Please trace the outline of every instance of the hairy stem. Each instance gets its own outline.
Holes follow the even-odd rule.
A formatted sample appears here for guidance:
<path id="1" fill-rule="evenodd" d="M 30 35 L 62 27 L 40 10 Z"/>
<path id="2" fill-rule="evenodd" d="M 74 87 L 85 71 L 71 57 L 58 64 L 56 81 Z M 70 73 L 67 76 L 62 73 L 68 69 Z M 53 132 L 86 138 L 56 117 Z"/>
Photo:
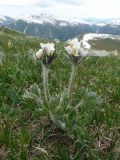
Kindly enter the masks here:
<path id="1" fill-rule="evenodd" d="M 49 70 L 48 69 L 44 64 L 43 66 L 43 80 L 44 92 L 44 96 L 46 101 L 49 101 L 49 93 L 48 80 L 48 74 Z"/>
<path id="2" fill-rule="evenodd" d="M 72 101 L 72 94 L 74 85 L 75 79 L 76 74 L 77 66 L 73 64 L 72 66 L 72 70 L 69 84 L 68 91 L 68 104 L 71 105 Z"/>

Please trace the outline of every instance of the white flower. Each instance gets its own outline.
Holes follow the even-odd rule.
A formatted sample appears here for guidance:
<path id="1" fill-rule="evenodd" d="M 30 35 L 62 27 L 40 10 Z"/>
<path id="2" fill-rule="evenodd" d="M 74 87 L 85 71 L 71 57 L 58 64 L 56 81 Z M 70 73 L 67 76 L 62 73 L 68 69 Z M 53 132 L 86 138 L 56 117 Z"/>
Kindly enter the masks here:
<path id="1" fill-rule="evenodd" d="M 78 38 L 73 38 L 75 39 L 69 40 L 68 39 L 67 44 L 73 46 L 80 46 L 81 44 L 82 43 L 78 41 Z"/>
<path id="2" fill-rule="evenodd" d="M 72 55 L 76 57 L 79 56 L 80 51 L 80 47 L 81 43 L 79 42 L 77 38 L 72 39 L 74 40 L 68 40 L 67 42 L 68 46 L 66 48 L 65 46 L 65 50 L 69 53 L 67 54 Z"/>
<path id="3" fill-rule="evenodd" d="M 89 50 L 84 48 L 80 48 L 81 57 L 85 57 L 89 56 Z"/>
<path id="4" fill-rule="evenodd" d="M 42 64 L 44 64 L 47 68 L 54 60 L 55 58 L 56 60 L 57 55 L 55 51 L 55 45 L 53 43 L 49 43 L 43 44 L 45 43 L 40 43 L 41 49 L 38 49 L 40 50 L 36 53 L 36 57 L 41 60 Z"/>
<path id="5" fill-rule="evenodd" d="M 43 50 L 44 49 L 39 49 L 39 50 L 40 51 L 36 52 L 36 56 L 39 60 L 40 59 L 42 58 Z"/>
<path id="6" fill-rule="evenodd" d="M 89 43 L 83 40 L 81 40 L 81 46 L 86 49 L 90 49 L 91 47 Z"/>
<path id="7" fill-rule="evenodd" d="M 55 45 L 52 43 L 45 43 L 47 44 L 40 43 L 42 51 L 43 50 L 46 48 L 47 52 L 48 57 L 49 56 L 53 54 L 55 50 Z"/>
<path id="8" fill-rule="evenodd" d="M 45 48 L 48 56 L 52 56 L 55 50 L 55 45 L 53 43 L 49 43 L 43 44 L 45 43 L 40 43 L 41 49 L 38 49 L 40 50 L 36 53 L 36 57 L 39 59 L 41 59 L 44 53 L 43 52 Z"/>
<path id="9" fill-rule="evenodd" d="M 74 38 L 73 40 L 68 40 L 67 42 L 68 46 L 66 47 L 65 48 L 65 49 L 69 55 L 72 55 L 76 57 L 84 57 L 88 56 L 89 52 L 90 47 L 91 48 L 89 44 L 88 43 L 84 43 L 86 42 L 82 40 L 80 41 L 78 41 L 78 38 Z"/>
<path id="10" fill-rule="evenodd" d="M 114 56 L 118 56 L 118 51 L 116 50 L 112 51 L 111 50 L 111 54 Z"/>
<path id="11" fill-rule="evenodd" d="M 11 48 L 12 46 L 12 42 L 10 40 L 8 43 L 8 47 Z"/>
<path id="12" fill-rule="evenodd" d="M 78 46 L 72 46 L 68 45 L 70 46 L 65 47 L 65 49 L 68 53 L 68 54 L 72 55 L 76 57 L 79 56 L 80 47 Z"/>
<path id="13" fill-rule="evenodd" d="M 67 42 L 68 46 L 66 47 L 65 48 L 65 49 L 69 55 L 72 55 L 76 57 L 83 56 L 85 55 L 85 57 L 87 52 L 83 53 L 84 52 L 81 41 L 79 42 L 77 38 L 76 38 L 72 40 L 68 40 Z"/>

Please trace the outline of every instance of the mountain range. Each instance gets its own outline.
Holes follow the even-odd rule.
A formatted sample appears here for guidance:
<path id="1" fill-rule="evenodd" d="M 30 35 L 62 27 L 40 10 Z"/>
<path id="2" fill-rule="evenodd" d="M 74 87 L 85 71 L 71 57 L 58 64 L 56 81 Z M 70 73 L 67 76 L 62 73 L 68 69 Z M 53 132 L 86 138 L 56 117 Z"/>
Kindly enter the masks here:
<path id="1" fill-rule="evenodd" d="M 72 19 L 64 18 L 57 18 L 53 16 L 46 14 L 42 14 L 38 15 L 34 15 L 24 16 L 15 17 L 15 18 L 7 16 L 0 16 L 0 26 L 2 26 L 18 31 L 25 33 L 29 35 L 41 37 L 41 38 L 58 39 L 64 41 L 75 37 L 79 35 L 82 36 L 85 34 L 90 33 L 113 34 L 111 35 L 120 35 L 120 19 L 94 19 L 90 18 L 82 19 L 70 18 Z"/>

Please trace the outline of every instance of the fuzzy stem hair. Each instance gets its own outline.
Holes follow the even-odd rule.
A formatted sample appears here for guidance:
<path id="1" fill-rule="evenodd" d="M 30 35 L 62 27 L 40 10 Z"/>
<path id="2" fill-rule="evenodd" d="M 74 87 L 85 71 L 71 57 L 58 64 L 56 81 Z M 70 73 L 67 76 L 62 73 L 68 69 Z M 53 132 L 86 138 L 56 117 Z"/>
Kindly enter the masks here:
<path id="1" fill-rule="evenodd" d="M 43 67 L 43 83 L 44 91 L 44 95 L 45 101 L 47 101 L 48 103 L 49 99 L 49 93 L 48 80 L 48 71 L 49 73 L 48 66 L 47 68 L 44 64 Z"/>
<path id="2" fill-rule="evenodd" d="M 68 104 L 71 105 L 72 101 L 72 94 L 75 80 L 76 75 L 77 65 L 73 64 L 72 65 L 72 70 L 70 79 L 68 89 Z"/>

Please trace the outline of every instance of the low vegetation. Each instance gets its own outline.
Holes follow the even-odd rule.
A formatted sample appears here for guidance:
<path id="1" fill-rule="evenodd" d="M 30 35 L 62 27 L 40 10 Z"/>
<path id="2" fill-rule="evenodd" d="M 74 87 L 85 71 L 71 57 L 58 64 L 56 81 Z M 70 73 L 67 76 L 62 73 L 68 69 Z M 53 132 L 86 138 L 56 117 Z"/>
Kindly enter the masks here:
<path id="1" fill-rule="evenodd" d="M 49 72 L 49 89 L 51 98 L 49 102 L 44 102 L 44 98 L 42 73 L 42 69 L 40 61 L 36 59 L 35 54 L 40 47 L 40 42 L 48 42 L 44 40 L 27 36 L 4 28 L 0 28 L 0 159 L 3 160 L 77 160 L 120 160 L 120 65 L 120 57 L 91 57 L 85 60 L 78 66 L 74 88 L 72 95 L 72 105 L 68 106 L 67 92 L 71 71 L 71 64 L 66 56 L 63 43 L 56 44 L 56 48 L 59 54 L 55 61 L 51 64 Z"/>

